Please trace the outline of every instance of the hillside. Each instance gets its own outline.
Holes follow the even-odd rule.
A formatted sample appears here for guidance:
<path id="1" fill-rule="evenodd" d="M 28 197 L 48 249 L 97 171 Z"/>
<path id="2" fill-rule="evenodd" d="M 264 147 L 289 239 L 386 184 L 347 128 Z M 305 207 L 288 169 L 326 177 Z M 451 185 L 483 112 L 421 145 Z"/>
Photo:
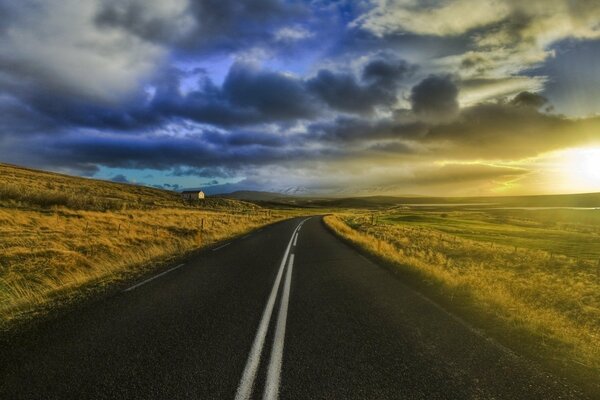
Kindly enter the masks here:
<path id="1" fill-rule="evenodd" d="M 178 193 L 139 185 L 119 183 L 101 180 L 84 178 L 31 169 L 0 163 L 0 205 L 11 207 L 29 207 L 40 208 L 63 207 L 75 210 L 111 211 L 133 209 L 181 208 L 200 207 L 204 209 L 229 209 L 239 211 L 258 209 L 257 205 L 236 199 L 220 198 L 207 198 L 200 203 L 196 204 L 187 203 L 181 200 Z"/>
<path id="2" fill-rule="evenodd" d="M 239 200 L 220 198 L 210 198 L 193 203 L 182 201 L 177 193 L 140 186 L 88 179 L 0 164 L 0 278 L 0 329 L 10 326 L 10 321 L 26 319 L 43 311 L 55 309 L 57 304 L 80 298 L 90 288 L 95 292 L 111 285 L 117 281 L 130 278 L 169 263 L 191 251 L 246 233 L 251 230 L 286 217 L 282 212 L 276 212 Z"/>
<path id="3" fill-rule="evenodd" d="M 269 202 L 280 201 L 284 202 L 292 199 L 292 197 L 279 193 L 259 191 L 236 191 L 229 193 L 219 195 L 219 197 L 235 199 L 250 201 L 258 201 Z"/>

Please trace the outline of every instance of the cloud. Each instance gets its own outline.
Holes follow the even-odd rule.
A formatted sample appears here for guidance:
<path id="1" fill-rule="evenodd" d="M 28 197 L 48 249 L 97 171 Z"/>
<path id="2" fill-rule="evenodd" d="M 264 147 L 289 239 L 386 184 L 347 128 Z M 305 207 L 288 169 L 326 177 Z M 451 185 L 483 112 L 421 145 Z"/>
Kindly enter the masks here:
<path id="1" fill-rule="evenodd" d="M 175 54 L 195 55 L 243 47 L 268 39 L 265 46 L 274 41 L 272 27 L 288 24 L 290 17 L 298 14 L 305 8 L 273 0 L 253 0 L 246 2 L 203 0 L 146 1 L 134 0 L 66 0 L 62 2 L 38 2 L 34 0 L 2 3 L 0 14 L 0 93 L 8 100 L 0 99 L 0 112 L 10 112 L 11 120 L 5 123 L 8 132 L 28 132 L 36 125 L 46 125 L 49 131 L 83 126 L 96 128 L 125 130 L 155 128 L 176 118 L 220 124 L 256 123 L 310 115 L 308 102 L 301 103 L 301 84 L 279 73 L 260 73 L 247 67 L 235 67 L 230 72 L 227 89 L 209 92 L 197 91 L 184 98 L 175 90 L 169 92 L 170 99 L 163 97 L 151 104 L 152 97 L 148 91 L 163 80 L 171 80 L 178 85 L 182 77 L 173 77 L 176 67 L 168 66 Z M 257 89 L 251 84 L 268 85 L 268 89 L 252 103 L 253 98 L 245 90 Z M 32 123 L 29 117 L 35 117 L 40 123 Z"/>
<path id="2" fill-rule="evenodd" d="M 380 36 L 400 31 L 429 35 L 458 35 L 475 28 L 487 25 L 502 19 L 509 15 L 509 8 L 506 2 L 490 0 L 474 2 L 468 0 L 436 1 L 420 5 L 418 0 L 393 0 L 389 1 L 376 1 L 373 9 L 358 19 L 355 24 L 373 32 Z"/>
<path id="3" fill-rule="evenodd" d="M 545 97 L 540 95 L 536 93 L 532 93 L 527 91 L 524 91 L 515 96 L 511 101 L 511 104 L 520 107 L 528 107 L 538 109 L 548 103 L 548 101 Z"/>
<path id="4" fill-rule="evenodd" d="M 330 122 L 316 123 L 309 126 L 306 138 L 322 143 L 334 142 L 338 148 L 343 150 L 353 157 L 368 159 L 371 155 L 371 150 L 377 151 L 381 163 L 381 153 L 413 155 L 417 153 L 422 160 L 467 160 L 471 159 L 488 160 L 503 160 L 520 159 L 563 148 L 597 144 L 600 139 L 597 132 L 600 128 L 600 117 L 581 119 L 572 119 L 539 111 L 535 106 L 541 104 L 543 98 L 530 93 L 517 96 L 512 101 L 504 102 L 479 104 L 461 109 L 451 121 L 417 120 L 411 119 L 411 111 L 405 110 L 396 117 L 384 118 L 373 121 L 355 118 L 339 118 Z"/>
<path id="5" fill-rule="evenodd" d="M 438 147 L 440 155 L 450 156 L 455 159 L 464 159 L 473 158 L 493 160 L 498 159 L 510 160 L 534 156 L 544 152 L 570 147 L 590 145 L 598 142 L 599 138 L 597 133 L 600 126 L 600 117 L 576 120 L 554 115 L 541 113 L 534 107 L 519 107 L 514 104 L 483 104 L 463 109 L 457 119 L 448 124 L 432 126 L 422 140 L 424 144 Z"/>
<path id="6" fill-rule="evenodd" d="M 443 121 L 451 119 L 457 114 L 459 109 L 458 98 L 458 88 L 450 76 L 439 76 L 431 75 L 420 82 L 412 88 L 410 96 L 411 105 L 414 112 L 424 118 L 431 121 Z"/>
<path id="7" fill-rule="evenodd" d="M 491 101 L 496 101 L 500 99 L 511 98 L 524 91 L 531 92 L 538 92 L 542 90 L 546 82 L 545 78 L 537 76 L 530 77 L 526 76 L 511 76 L 503 78 L 477 78 L 461 79 L 459 83 L 459 102 L 462 107 L 475 105 L 479 103 Z"/>
<path id="8" fill-rule="evenodd" d="M 375 59 L 366 64 L 362 73 L 362 83 L 353 74 L 341 72 L 333 72 L 329 70 L 320 70 L 315 77 L 307 81 L 308 88 L 332 108 L 341 111 L 355 113 L 372 113 L 377 106 L 390 107 L 396 103 L 398 86 L 404 78 L 413 72 L 415 67 L 402 60 L 393 61 L 381 59 Z"/>
<path id="9" fill-rule="evenodd" d="M 0 90 L 8 91 L 19 96 L 20 92 L 50 91 L 58 95 L 73 96 L 100 102 L 117 102 L 138 88 L 139 83 L 151 75 L 156 65 L 166 54 L 165 49 L 123 31 L 107 33 L 93 21 L 100 1 L 87 1 L 67 0 L 60 2 L 40 2 L 29 0 L 6 4 L 2 22 L 8 25 L 0 36 L 0 74 L 5 79 L 0 79 Z M 161 14 L 157 2 L 150 2 L 147 7 L 148 13 Z"/>
<path id="10" fill-rule="evenodd" d="M 150 42 L 163 43 L 175 42 L 182 39 L 198 28 L 196 19 L 187 12 L 189 7 L 188 0 L 173 0 L 168 2 L 139 0 L 107 0 L 100 3 L 94 16 L 93 20 L 98 27 L 109 30 L 120 30 L 136 36 Z"/>
<path id="11" fill-rule="evenodd" d="M 304 89 L 302 83 L 298 79 L 278 73 L 263 71 L 250 65 L 235 64 L 231 69 L 223 85 L 223 93 L 231 103 L 239 107 L 257 110 L 264 115 L 271 115 L 273 119 L 301 118 L 310 116 L 315 113 L 310 97 Z"/>
<path id="12" fill-rule="evenodd" d="M 433 185 L 442 184 L 449 185 L 469 183 L 469 182 L 487 180 L 494 180 L 506 178 L 511 178 L 527 174 L 529 171 L 525 169 L 496 165 L 476 163 L 448 163 L 441 166 L 430 167 L 416 172 L 412 180 L 421 185 Z"/>
<path id="13" fill-rule="evenodd" d="M 125 103 L 100 103 L 41 89 L 31 91 L 19 90 L 20 99 L 0 101 L 0 110 L 4 107 L 9 108 L 13 120 L 6 122 L 8 131 L 34 130 L 34 126 L 55 126 L 57 130 L 78 127 L 124 131 L 137 131 L 147 129 L 161 130 L 174 122 L 184 126 L 186 121 L 223 127 L 234 127 L 267 124 L 276 122 L 296 124 L 299 120 L 314 119 L 323 114 L 323 102 L 335 110 L 358 114 L 371 113 L 378 107 L 391 108 L 396 103 L 398 89 L 402 81 L 414 71 L 415 67 L 401 60 L 374 59 L 364 66 L 361 82 L 352 74 L 322 70 L 314 78 L 304 79 L 288 74 L 272 71 L 251 63 L 237 62 L 231 66 L 221 86 L 217 86 L 202 70 L 185 71 L 175 68 L 166 69 L 158 76 L 148 82 L 153 92 L 138 92 L 135 96 L 131 95 Z"/>
<path id="14" fill-rule="evenodd" d="M 379 37 L 383 37 L 409 33 L 418 35 L 444 37 L 451 36 L 466 36 L 472 41 L 471 50 L 477 49 L 477 56 L 472 56 L 464 60 L 463 67 L 471 67 L 485 64 L 487 59 L 492 58 L 496 60 L 494 68 L 517 72 L 542 62 L 553 53 L 545 49 L 553 43 L 567 38 L 592 39 L 600 37 L 597 20 L 600 10 L 600 4 L 592 1 L 548 0 L 533 0 L 525 3 L 513 0 L 484 0 L 475 2 L 468 0 L 458 0 L 423 2 L 415 0 L 377 0 L 369 12 L 360 16 L 354 21 L 353 25 L 371 32 Z"/>
<path id="15" fill-rule="evenodd" d="M 159 85 L 149 108 L 149 112 L 160 115 L 165 119 L 182 118 L 201 123 L 206 123 L 223 126 L 235 126 L 267 123 L 275 121 L 287 121 L 313 117 L 318 111 L 314 101 L 306 91 L 301 80 L 284 74 L 261 69 L 251 64 L 243 63 L 235 63 L 230 69 L 221 87 L 216 86 L 209 78 L 201 79 L 199 86 L 186 93 L 182 93 L 179 74 L 174 74 Z"/>
<path id="16" fill-rule="evenodd" d="M 205 177 L 209 172 L 214 173 L 220 170 L 219 176 L 231 176 L 231 170 L 239 171 L 252 167 L 279 164 L 283 164 L 327 158 L 329 150 L 314 149 L 297 146 L 283 140 L 277 145 L 272 141 L 265 142 L 265 137 L 258 134 L 258 140 L 242 139 L 241 134 L 235 135 L 224 133 L 221 139 L 215 132 L 192 134 L 187 136 L 123 134 L 95 134 L 89 131 L 85 136 L 73 133 L 51 137 L 41 136 L 19 139 L 13 138 L 10 152 L 0 150 L 0 157 L 7 162 L 18 163 L 25 155 L 32 165 L 43 165 L 49 168 L 85 171 L 96 171 L 99 166 L 114 168 L 170 170 L 177 167 L 182 168 L 174 171 L 174 176 L 194 175 L 203 170 Z"/>
<path id="17" fill-rule="evenodd" d="M 275 32 L 275 40 L 281 42 L 285 42 L 287 43 L 306 39 L 314 36 L 314 34 L 304 28 L 300 27 L 283 27 Z"/>
<path id="18" fill-rule="evenodd" d="M 331 121 L 310 124 L 308 128 L 306 136 L 312 140 L 326 142 L 335 142 L 339 144 L 364 141 L 370 141 L 382 139 L 415 139 L 427 133 L 429 126 L 419 121 L 413 121 L 403 122 L 388 118 L 388 119 L 369 120 L 353 117 L 341 117 Z"/>
<path id="19" fill-rule="evenodd" d="M 594 114 L 598 96 L 596 70 L 599 6 L 594 3 L 562 0 L 485 0 L 476 3 L 464 0 L 377 0 L 365 2 L 292 2 L 281 0 L 172 0 L 92 0 L 53 2 L 26 0 L 0 4 L 0 160 L 16 163 L 107 177 L 104 167 L 120 168 L 114 180 L 139 175 L 133 170 L 147 168 L 159 170 L 151 182 L 169 189 L 158 176 L 162 174 L 171 185 L 197 177 L 203 182 L 219 181 L 214 190 L 233 188 L 286 189 L 293 185 L 321 191 L 366 188 L 400 191 L 422 185 L 431 188 L 451 182 L 476 184 L 518 178 L 520 171 L 500 166 L 548 151 L 579 145 L 597 145 L 600 123 L 597 117 L 569 118 Z M 553 106 L 568 116 L 555 114 Z"/>

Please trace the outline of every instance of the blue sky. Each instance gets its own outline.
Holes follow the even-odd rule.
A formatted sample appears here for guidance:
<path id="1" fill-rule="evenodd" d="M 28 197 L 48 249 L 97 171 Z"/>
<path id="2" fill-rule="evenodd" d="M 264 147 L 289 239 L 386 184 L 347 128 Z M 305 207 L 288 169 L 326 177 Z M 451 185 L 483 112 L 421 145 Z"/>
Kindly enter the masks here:
<path id="1" fill-rule="evenodd" d="M 595 178 L 573 185 L 568 174 L 554 186 L 551 177 L 557 169 L 579 171 L 572 154 L 593 154 L 600 146 L 600 6 L 597 2 L 558 0 L 515 1 L 511 0 L 370 0 L 359 1 L 205 0 L 118 0 L 0 1 L 0 161 L 104 179 L 150 185 L 172 190 L 199 186 L 214 194 L 243 189 L 326 195 L 413 194 L 476 195 L 567 192 L 600 190 L 600 183 Z"/>

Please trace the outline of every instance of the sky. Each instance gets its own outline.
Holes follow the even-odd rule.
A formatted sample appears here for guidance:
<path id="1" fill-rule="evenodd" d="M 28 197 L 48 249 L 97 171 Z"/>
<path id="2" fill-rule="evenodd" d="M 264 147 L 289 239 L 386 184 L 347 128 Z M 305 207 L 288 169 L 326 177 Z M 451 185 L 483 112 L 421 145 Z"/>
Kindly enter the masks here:
<path id="1" fill-rule="evenodd" d="M 0 0 L 0 162 L 102 179 L 148 185 L 173 190 L 202 187 L 209 194 L 246 190 L 262 190 L 293 194 L 332 196 L 377 195 L 430 195 L 457 196 L 600 192 L 600 2 L 581 0 L 359 0 L 355 1 L 211 0 Z"/>

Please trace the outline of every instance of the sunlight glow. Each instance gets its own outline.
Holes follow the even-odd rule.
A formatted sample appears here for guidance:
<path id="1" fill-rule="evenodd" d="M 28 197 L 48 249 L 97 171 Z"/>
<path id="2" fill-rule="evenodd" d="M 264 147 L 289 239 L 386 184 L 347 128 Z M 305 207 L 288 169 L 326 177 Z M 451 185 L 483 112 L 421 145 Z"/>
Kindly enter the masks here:
<path id="1" fill-rule="evenodd" d="M 571 185 L 582 190 L 586 190 L 593 191 L 600 190 L 600 147 L 594 148 L 583 148 L 568 150 L 563 153 L 564 157 L 563 161 L 565 175 Z"/>

